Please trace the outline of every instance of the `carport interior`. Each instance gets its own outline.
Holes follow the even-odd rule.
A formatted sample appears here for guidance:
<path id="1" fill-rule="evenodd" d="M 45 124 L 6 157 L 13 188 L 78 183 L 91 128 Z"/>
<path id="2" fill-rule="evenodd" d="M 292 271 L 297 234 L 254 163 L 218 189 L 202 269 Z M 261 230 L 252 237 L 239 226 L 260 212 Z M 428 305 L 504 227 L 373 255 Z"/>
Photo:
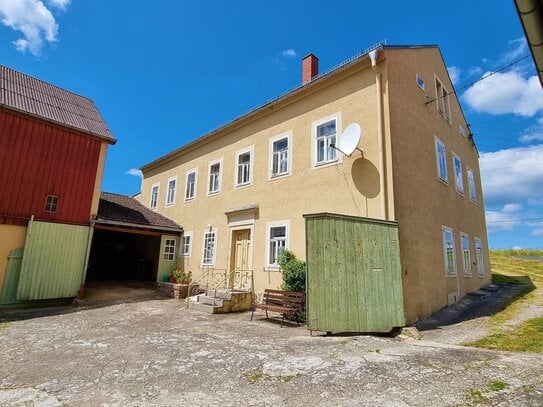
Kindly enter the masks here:
<path id="1" fill-rule="evenodd" d="M 95 228 L 90 255 L 86 281 L 156 281 L 160 249 L 161 237 L 159 233 L 154 234 L 139 232 L 134 230 L 123 231 L 119 230 L 106 230 Z"/>

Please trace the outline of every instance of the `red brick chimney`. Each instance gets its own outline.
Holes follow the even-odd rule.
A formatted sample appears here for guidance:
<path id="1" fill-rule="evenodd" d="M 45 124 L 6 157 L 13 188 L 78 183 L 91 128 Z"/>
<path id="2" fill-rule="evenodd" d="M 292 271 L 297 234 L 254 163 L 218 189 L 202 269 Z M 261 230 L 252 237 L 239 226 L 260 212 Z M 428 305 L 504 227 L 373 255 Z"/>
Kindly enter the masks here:
<path id="1" fill-rule="evenodd" d="M 318 59 L 314 54 L 310 54 L 302 59 L 302 83 L 304 84 L 310 81 L 318 75 Z"/>

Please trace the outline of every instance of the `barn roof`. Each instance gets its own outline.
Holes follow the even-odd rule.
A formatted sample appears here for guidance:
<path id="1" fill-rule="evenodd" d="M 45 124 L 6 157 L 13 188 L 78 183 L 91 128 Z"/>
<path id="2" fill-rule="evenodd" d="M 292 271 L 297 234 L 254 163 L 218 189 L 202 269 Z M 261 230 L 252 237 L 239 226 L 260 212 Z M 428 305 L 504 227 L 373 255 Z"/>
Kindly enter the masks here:
<path id="1" fill-rule="evenodd" d="M 102 192 L 100 198 L 96 223 L 149 228 L 152 229 L 163 230 L 172 232 L 181 233 L 183 229 L 178 224 L 166 217 L 156 212 L 151 210 L 133 198 L 128 196 L 112 193 Z"/>
<path id="2" fill-rule="evenodd" d="M 0 107 L 4 107 L 27 114 L 74 129 L 99 138 L 113 144 L 116 140 L 110 131 L 93 101 L 89 99 L 19 72 L 0 64 Z"/>

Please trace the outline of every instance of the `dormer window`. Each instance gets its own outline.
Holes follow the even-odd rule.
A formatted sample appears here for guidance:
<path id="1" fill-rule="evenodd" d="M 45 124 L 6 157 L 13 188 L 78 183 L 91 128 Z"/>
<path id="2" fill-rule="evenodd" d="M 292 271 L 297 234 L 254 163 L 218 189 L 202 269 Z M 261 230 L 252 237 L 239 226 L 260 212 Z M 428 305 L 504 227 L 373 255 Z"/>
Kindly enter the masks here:
<path id="1" fill-rule="evenodd" d="M 45 205 L 45 210 L 46 212 L 55 213 L 57 212 L 59 197 L 54 195 L 47 195 Z"/>

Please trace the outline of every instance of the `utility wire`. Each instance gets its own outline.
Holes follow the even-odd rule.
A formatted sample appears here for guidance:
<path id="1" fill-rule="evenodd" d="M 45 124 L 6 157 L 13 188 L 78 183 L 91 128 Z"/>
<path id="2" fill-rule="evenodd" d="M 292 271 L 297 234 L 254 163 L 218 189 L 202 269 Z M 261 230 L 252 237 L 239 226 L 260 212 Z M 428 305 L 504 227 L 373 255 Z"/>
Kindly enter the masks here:
<path id="1" fill-rule="evenodd" d="M 529 57 L 530 53 L 524 56 L 499 69 L 488 74 L 470 83 L 452 91 L 452 92 L 437 97 L 425 102 L 425 106 L 426 105 L 434 101 L 438 100 L 447 96 L 455 94 L 462 90 L 463 90 L 472 86 L 476 83 L 488 78 L 495 74 L 500 72 L 516 64 Z"/>
<path id="2" fill-rule="evenodd" d="M 513 220 L 495 221 L 486 222 L 487 224 L 504 223 L 511 223 L 529 221 L 536 221 L 543 220 L 543 218 L 534 218 L 530 219 L 525 219 Z"/>

